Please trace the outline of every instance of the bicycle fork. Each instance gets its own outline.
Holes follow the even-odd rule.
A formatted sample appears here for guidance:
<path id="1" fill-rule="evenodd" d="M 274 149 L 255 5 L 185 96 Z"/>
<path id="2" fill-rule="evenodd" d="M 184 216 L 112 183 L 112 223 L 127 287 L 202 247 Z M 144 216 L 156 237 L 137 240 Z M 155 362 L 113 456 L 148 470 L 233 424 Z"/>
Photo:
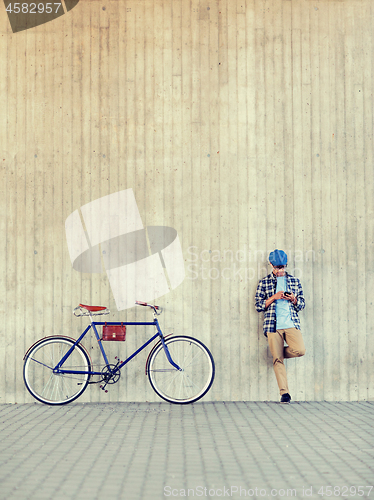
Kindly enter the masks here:
<path id="1" fill-rule="evenodd" d="M 161 336 L 161 342 L 163 346 L 166 356 L 170 364 L 179 371 L 183 371 L 183 369 L 178 366 L 172 359 L 168 348 L 164 340 L 163 336 Z"/>

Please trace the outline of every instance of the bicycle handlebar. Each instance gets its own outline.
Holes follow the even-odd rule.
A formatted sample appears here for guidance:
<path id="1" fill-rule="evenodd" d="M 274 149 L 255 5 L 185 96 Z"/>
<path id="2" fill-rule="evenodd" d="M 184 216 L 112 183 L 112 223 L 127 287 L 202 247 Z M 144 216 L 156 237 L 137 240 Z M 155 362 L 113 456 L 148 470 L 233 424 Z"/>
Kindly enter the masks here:
<path id="1" fill-rule="evenodd" d="M 154 310 L 155 314 L 160 315 L 162 311 L 162 308 L 158 306 L 146 303 L 147 302 L 137 301 L 134 303 L 137 305 L 152 307 L 151 308 Z M 158 311 L 160 312 L 157 312 Z"/>
<path id="2" fill-rule="evenodd" d="M 140 301 L 136 301 L 135 304 L 139 305 L 152 307 L 158 310 L 159 308 L 160 310 L 159 306 L 149 304 L 145 302 Z"/>

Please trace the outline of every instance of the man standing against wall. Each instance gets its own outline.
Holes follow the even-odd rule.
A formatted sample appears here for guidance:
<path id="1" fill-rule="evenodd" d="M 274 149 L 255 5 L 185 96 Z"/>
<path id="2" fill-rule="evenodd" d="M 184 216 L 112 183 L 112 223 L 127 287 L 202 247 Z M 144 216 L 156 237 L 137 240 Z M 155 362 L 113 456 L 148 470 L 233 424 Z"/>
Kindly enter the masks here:
<path id="1" fill-rule="evenodd" d="M 287 264 L 287 256 L 284 251 L 276 249 L 269 256 L 269 261 L 273 271 L 259 282 L 255 297 L 255 307 L 258 312 L 264 312 L 264 318 L 263 331 L 268 340 L 270 350 L 273 357 L 273 365 L 281 397 L 281 403 L 290 403 L 291 397 L 289 393 L 286 370 L 284 364 L 284 358 L 299 357 L 305 355 L 305 347 L 300 328 L 298 314 L 305 306 L 302 287 L 299 279 L 285 272 Z M 285 348 L 284 341 L 288 344 Z"/>

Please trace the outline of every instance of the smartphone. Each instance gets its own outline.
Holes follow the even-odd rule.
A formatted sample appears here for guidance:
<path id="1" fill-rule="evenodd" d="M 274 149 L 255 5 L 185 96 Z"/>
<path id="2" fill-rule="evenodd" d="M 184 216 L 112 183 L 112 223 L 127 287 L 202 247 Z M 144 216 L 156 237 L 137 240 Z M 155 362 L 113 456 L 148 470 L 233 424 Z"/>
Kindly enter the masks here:
<path id="1" fill-rule="evenodd" d="M 286 296 L 290 296 L 291 294 L 291 292 L 284 292 L 285 297 Z"/>

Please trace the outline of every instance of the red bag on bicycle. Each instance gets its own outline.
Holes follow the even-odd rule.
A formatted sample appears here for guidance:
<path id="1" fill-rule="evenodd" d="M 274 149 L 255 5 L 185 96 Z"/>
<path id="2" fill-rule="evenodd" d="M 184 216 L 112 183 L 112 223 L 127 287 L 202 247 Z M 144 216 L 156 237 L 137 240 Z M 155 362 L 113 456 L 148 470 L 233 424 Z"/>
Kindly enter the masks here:
<path id="1" fill-rule="evenodd" d="M 105 341 L 125 341 L 126 333 L 126 326 L 124 326 L 122 322 L 121 325 L 107 325 L 107 322 L 103 327 L 103 333 L 102 340 Z"/>

